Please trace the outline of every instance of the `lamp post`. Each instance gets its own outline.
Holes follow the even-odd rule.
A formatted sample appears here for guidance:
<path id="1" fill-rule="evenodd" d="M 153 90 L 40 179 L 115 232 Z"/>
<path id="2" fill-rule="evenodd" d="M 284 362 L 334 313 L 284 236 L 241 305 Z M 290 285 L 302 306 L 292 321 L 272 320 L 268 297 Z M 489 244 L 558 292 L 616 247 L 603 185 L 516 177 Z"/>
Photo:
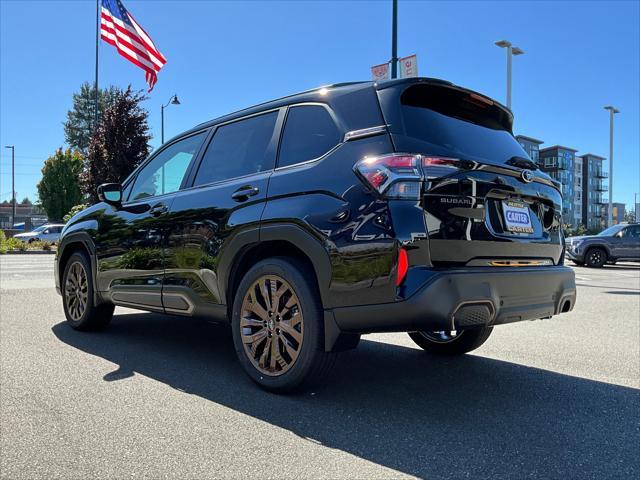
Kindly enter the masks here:
<path id="1" fill-rule="evenodd" d="M 392 47 L 391 70 L 391 78 L 393 79 L 397 78 L 397 68 L 398 64 L 397 47 L 397 0 L 392 0 Z"/>
<path id="2" fill-rule="evenodd" d="M 609 196 L 607 216 L 607 227 L 613 226 L 613 212 L 612 208 L 613 188 L 613 143 L 614 121 L 614 114 L 619 113 L 619 110 L 612 106 L 605 106 L 604 109 L 609 111 L 610 120 L 609 143 Z"/>
<path id="3" fill-rule="evenodd" d="M 12 152 L 12 215 L 10 228 L 13 228 L 15 222 L 16 210 L 15 182 L 15 145 L 8 145 L 4 147 L 8 149 L 10 148 Z"/>
<path id="4" fill-rule="evenodd" d="M 176 94 L 175 94 L 168 100 L 167 104 L 161 105 L 161 143 L 164 144 L 164 109 L 171 104 L 178 105 L 181 103 L 178 99 Z"/>
<path id="5" fill-rule="evenodd" d="M 506 100 L 508 109 L 511 109 L 512 91 L 512 57 L 517 55 L 521 55 L 525 53 L 522 49 L 513 46 L 510 41 L 502 40 L 495 42 L 495 45 L 502 48 L 506 48 L 507 56 L 507 95 Z"/>

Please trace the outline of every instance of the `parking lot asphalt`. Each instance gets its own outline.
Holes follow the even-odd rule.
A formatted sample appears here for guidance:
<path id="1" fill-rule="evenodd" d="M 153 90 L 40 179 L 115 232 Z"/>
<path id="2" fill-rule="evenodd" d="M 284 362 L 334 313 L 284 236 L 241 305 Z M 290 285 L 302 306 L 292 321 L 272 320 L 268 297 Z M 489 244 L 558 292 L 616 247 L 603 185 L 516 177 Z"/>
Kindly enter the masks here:
<path id="1" fill-rule="evenodd" d="M 437 358 L 424 353 L 403 333 L 364 336 L 358 349 L 342 354 L 328 383 L 317 391 L 293 396 L 278 396 L 260 391 L 244 375 L 235 357 L 228 326 L 184 318 L 117 309 L 112 325 L 100 333 L 75 332 L 65 324 L 61 301 L 53 287 L 51 255 L 0 256 L 0 478 L 359 478 L 638 478 L 640 467 L 640 265 L 623 263 L 598 270 L 575 267 L 579 297 L 574 311 L 551 319 L 496 327 L 490 339 L 476 352 L 457 358 Z"/>

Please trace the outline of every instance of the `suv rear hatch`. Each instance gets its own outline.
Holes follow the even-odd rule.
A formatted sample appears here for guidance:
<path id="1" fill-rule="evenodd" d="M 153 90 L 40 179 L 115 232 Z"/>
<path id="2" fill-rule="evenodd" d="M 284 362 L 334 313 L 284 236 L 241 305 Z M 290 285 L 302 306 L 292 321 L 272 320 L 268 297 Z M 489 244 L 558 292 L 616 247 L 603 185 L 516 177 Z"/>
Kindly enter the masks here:
<path id="1" fill-rule="evenodd" d="M 421 201 L 429 237 L 430 257 L 434 265 L 507 266 L 549 265 L 560 263 L 562 254 L 562 240 L 560 228 L 561 198 L 558 183 L 540 171 L 512 135 L 512 113 L 500 104 L 480 94 L 441 81 L 428 79 L 411 79 L 383 83 L 378 86 L 380 104 L 396 151 L 416 156 L 421 166 L 423 179 Z"/>

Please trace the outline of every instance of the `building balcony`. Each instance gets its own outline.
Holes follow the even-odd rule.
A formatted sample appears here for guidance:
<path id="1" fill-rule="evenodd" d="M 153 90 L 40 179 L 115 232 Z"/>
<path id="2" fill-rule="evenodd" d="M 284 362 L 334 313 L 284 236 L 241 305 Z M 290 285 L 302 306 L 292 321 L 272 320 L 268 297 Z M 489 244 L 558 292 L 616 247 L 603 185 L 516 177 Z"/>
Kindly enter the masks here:
<path id="1" fill-rule="evenodd" d="M 596 185 L 594 188 L 595 191 L 598 192 L 607 192 L 608 190 L 608 186 L 606 185 Z"/>
<path id="2" fill-rule="evenodd" d="M 594 177 L 597 178 L 608 178 L 608 173 L 604 171 L 600 170 L 596 170 L 594 173 Z"/>

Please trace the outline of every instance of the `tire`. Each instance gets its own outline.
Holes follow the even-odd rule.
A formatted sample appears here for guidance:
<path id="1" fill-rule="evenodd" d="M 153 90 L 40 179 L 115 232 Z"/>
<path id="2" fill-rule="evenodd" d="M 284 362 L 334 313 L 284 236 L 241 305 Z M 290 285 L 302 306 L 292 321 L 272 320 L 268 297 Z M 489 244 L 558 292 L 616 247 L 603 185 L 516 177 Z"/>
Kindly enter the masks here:
<path id="1" fill-rule="evenodd" d="M 467 353 L 480 347 L 489 337 L 494 327 L 484 327 L 462 330 L 458 331 L 456 335 L 451 339 L 451 332 L 410 332 L 409 335 L 414 342 L 424 350 L 430 353 L 441 355 L 459 355 Z M 441 333 L 443 338 L 438 339 L 440 333 Z"/>
<path id="2" fill-rule="evenodd" d="M 89 259 L 85 253 L 75 252 L 68 260 L 65 266 L 61 286 L 64 312 L 69 325 L 76 330 L 95 330 L 103 328 L 108 325 L 112 318 L 115 306 L 109 303 L 94 306 L 94 288 Z"/>
<path id="3" fill-rule="evenodd" d="M 28 240 L 29 245 L 30 244 L 38 240 L 34 238 L 32 238 Z"/>
<path id="4" fill-rule="evenodd" d="M 586 252 L 585 257 L 585 265 L 592 268 L 600 268 L 606 263 L 607 259 L 607 255 L 605 250 L 601 248 L 597 247 L 592 247 Z"/>
<path id="5" fill-rule="evenodd" d="M 279 393 L 304 390 L 322 383 L 335 363 L 336 354 L 324 352 L 324 329 L 323 312 L 316 286 L 311 279 L 315 279 L 314 273 L 293 259 L 282 257 L 274 257 L 258 262 L 245 274 L 236 291 L 233 305 L 232 324 L 234 346 L 241 365 L 250 378 L 261 387 L 267 390 Z M 266 296 L 261 295 L 266 290 Z"/>

